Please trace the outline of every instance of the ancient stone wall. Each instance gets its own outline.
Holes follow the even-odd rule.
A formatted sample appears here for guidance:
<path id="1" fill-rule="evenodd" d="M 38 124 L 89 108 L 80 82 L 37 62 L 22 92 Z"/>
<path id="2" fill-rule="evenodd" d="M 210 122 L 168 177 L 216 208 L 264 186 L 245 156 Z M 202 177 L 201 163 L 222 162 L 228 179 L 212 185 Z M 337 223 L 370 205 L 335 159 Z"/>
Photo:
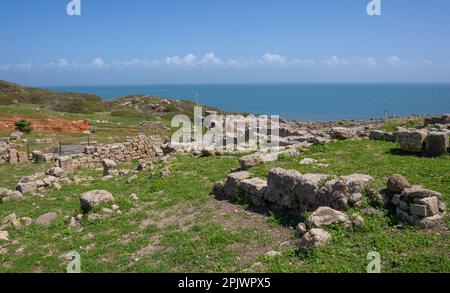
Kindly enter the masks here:
<path id="1" fill-rule="evenodd" d="M 140 135 L 135 138 L 128 140 L 122 143 L 117 143 L 108 145 L 93 147 L 95 146 L 87 146 L 84 153 L 67 156 L 62 156 L 57 159 L 59 167 L 63 168 L 65 170 L 70 170 L 79 167 L 86 167 L 90 168 L 102 166 L 102 162 L 106 159 L 111 160 L 117 163 L 122 163 L 140 160 L 149 160 L 159 155 L 162 155 L 161 145 L 163 144 L 163 138 L 159 137 L 148 137 L 144 135 Z"/>

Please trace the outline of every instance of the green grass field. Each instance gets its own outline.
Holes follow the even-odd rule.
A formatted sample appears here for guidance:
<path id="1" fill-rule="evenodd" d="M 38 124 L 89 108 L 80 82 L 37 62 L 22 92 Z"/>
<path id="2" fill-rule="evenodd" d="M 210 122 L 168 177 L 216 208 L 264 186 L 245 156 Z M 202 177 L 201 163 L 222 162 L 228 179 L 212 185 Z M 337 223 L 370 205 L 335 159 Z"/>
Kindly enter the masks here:
<path id="1" fill-rule="evenodd" d="M 215 182 L 224 179 L 231 169 L 239 166 L 237 157 L 220 157 L 198 158 L 179 156 L 167 164 L 172 176 L 162 178 L 158 170 L 167 166 L 160 166 L 154 170 L 139 173 L 136 181 L 127 184 L 127 177 L 120 177 L 107 181 L 101 181 L 101 171 L 80 170 L 70 177 L 91 177 L 81 183 L 65 186 L 60 190 L 48 190 L 43 197 L 29 197 L 19 202 L 0 204 L 0 219 L 12 213 L 20 217 L 36 217 L 50 211 L 58 212 L 58 218 L 48 229 L 33 224 L 20 230 L 8 229 L 12 243 L 0 243 L 8 252 L 0 257 L 0 272 L 64 272 L 68 261 L 63 257 L 72 250 L 81 254 L 81 268 L 83 272 L 364 272 L 368 263 L 366 256 L 371 250 L 381 253 L 382 272 L 450 272 L 450 244 L 448 232 L 444 230 L 423 231 L 411 226 L 401 230 L 395 228 L 396 217 L 364 216 L 365 227 L 354 230 L 336 226 L 325 228 L 333 237 L 331 244 L 323 249 L 306 253 L 297 250 L 299 239 L 283 216 L 278 214 L 259 214 L 247 210 L 245 206 L 217 200 L 209 195 Z M 277 162 L 255 167 L 250 172 L 264 178 L 271 167 L 277 166 L 298 170 L 302 173 L 321 173 L 333 175 L 346 175 L 358 172 L 376 177 L 376 187 L 383 187 L 387 176 L 393 173 L 401 173 L 415 184 L 420 184 L 443 193 L 447 204 L 450 204 L 450 156 L 446 155 L 438 158 L 425 158 L 403 155 L 395 150 L 399 147 L 395 143 L 355 140 L 312 147 L 297 157 L 281 159 Z M 111 192 L 123 213 L 90 223 L 85 216 L 79 229 L 69 229 L 69 218 L 80 213 L 79 195 L 92 189 L 104 189 Z M 22 166 L 0 165 L 0 187 L 12 188 L 19 177 L 45 168 L 45 166 L 27 164 Z M 330 166 L 326 167 L 305 166 L 298 163 L 305 157 L 319 159 Z M 269 257 L 264 255 L 271 250 L 281 251 L 281 256 Z M 136 167 L 132 164 L 120 166 L 131 169 Z M 134 192 L 139 200 L 131 199 Z"/>

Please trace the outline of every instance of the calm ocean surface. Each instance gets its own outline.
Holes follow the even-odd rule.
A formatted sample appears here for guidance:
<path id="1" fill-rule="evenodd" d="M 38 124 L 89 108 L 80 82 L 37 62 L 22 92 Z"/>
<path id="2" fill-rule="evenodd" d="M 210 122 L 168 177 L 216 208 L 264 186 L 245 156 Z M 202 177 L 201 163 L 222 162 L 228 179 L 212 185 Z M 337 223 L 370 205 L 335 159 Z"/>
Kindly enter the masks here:
<path id="1" fill-rule="evenodd" d="M 384 116 L 384 112 L 388 111 L 390 115 L 431 114 L 441 114 L 450 112 L 450 84 L 238 84 L 231 84 L 227 85 L 177 85 L 101 86 L 67 87 L 46 87 L 53 91 L 75 92 L 95 94 L 105 99 L 109 99 L 127 95 L 138 94 L 152 95 L 166 98 L 185 99 L 195 101 L 198 93 L 198 103 L 213 106 L 227 111 L 279 115 L 284 118 L 303 120 L 331 120 L 380 118 Z"/>

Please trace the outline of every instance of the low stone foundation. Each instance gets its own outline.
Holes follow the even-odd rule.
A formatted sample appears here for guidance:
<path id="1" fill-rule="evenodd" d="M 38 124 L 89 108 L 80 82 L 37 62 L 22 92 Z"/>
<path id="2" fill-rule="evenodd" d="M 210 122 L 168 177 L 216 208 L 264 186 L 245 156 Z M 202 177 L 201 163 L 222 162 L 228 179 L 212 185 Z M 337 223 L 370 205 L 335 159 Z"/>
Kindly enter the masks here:
<path id="1" fill-rule="evenodd" d="M 255 206 L 266 206 L 275 209 L 280 209 L 298 211 L 313 211 L 322 206 L 326 206 L 338 210 L 347 210 L 349 207 L 358 205 L 362 199 L 362 193 L 369 188 L 373 180 L 370 176 L 359 174 L 355 174 L 348 176 L 343 176 L 333 179 L 329 175 L 319 174 L 302 174 L 294 170 L 287 170 L 279 168 L 273 168 L 269 173 L 267 181 L 259 178 L 251 178 L 250 173 L 243 171 L 231 173 L 228 176 L 226 182 L 217 182 L 214 188 L 214 194 L 225 197 L 227 199 L 231 200 L 243 193 L 249 196 Z"/>

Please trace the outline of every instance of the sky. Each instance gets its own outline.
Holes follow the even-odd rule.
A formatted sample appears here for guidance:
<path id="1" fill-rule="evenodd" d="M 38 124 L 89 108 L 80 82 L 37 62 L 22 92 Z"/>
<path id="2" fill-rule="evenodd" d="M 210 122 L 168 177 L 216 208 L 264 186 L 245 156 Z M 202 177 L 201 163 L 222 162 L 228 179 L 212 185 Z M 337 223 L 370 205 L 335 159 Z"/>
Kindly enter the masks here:
<path id="1" fill-rule="evenodd" d="M 365 8 L 371 0 L 134 0 L 81 0 L 81 16 L 69 16 L 65 9 L 70 0 L 0 0 L 0 79 L 35 86 L 86 85 L 245 83 L 309 83 L 334 82 L 338 83 L 367 82 L 450 82 L 450 0 L 381 0 L 381 16 L 369 16 Z"/>

